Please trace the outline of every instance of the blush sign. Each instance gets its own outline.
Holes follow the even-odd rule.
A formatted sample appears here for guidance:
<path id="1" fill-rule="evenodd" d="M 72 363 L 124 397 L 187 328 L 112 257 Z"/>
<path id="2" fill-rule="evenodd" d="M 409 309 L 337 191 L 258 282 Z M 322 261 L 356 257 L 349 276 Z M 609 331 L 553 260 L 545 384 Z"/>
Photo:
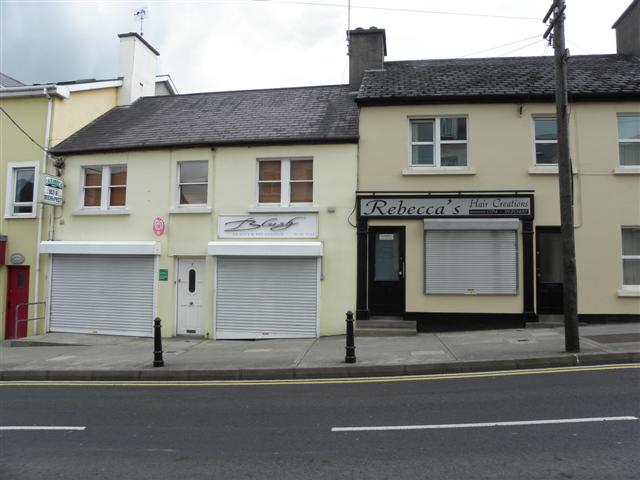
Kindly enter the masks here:
<path id="1" fill-rule="evenodd" d="M 162 236 L 165 232 L 166 226 L 165 221 L 164 219 L 160 217 L 156 217 L 153 222 L 153 231 L 154 235 L 158 236 Z"/>

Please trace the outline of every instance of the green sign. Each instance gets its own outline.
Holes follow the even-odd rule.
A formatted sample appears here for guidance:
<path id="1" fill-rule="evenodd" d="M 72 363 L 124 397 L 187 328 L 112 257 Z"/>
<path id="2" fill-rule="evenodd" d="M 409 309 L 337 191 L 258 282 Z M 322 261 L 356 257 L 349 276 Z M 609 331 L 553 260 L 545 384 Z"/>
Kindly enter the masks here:
<path id="1" fill-rule="evenodd" d="M 159 272 L 159 280 L 162 281 L 168 281 L 168 269 L 160 269 Z"/>

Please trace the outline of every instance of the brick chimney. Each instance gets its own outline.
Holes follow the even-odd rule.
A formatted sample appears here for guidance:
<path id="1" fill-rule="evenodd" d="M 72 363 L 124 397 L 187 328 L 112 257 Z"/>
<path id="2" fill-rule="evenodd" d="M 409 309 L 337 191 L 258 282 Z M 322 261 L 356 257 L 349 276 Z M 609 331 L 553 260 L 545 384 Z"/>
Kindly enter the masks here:
<path id="1" fill-rule="evenodd" d="M 118 105 L 126 105 L 130 104 L 142 96 L 155 96 L 156 80 L 157 58 L 160 54 L 145 40 L 139 34 L 131 32 L 132 33 L 119 34 L 120 41 L 119 60 L 119 71 L 118 75 L 122 78 L 123 84 L 118 93 Z"/>
<path id="2" fill-rule="evenodd" d="M 617 54 L 630 55 L 640 56 L 640 0 L 633 0 L 632 2 L 614 24 L 612 28 L 616 30 L 616 38 Z"/>
<path id="3" fill-rule="evenodd" d="M 359 90 L 365 70 L 370 70 L 383 69 L 384 61 L 387 52 L 386 47 L 386 39 L 385 30 L 374 27 L 367 29 L 359 28 L 348 31 L 349 51 L 349 83 L 350 91 L 355 91 Z"/>

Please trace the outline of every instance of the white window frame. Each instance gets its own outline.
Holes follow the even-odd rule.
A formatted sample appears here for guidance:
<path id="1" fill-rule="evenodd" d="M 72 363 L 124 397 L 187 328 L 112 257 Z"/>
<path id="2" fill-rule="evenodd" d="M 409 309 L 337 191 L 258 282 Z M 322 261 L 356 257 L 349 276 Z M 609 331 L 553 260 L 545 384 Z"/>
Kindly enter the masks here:
<path id="1" fill-rule="evenodd" d="M 424 117 L 413 117 L 409 118 L 408 138 L 408 165 L 410 169 L 419 169 L 468 170 L 470 162 L 469 157 L 469 120 L 467 115 L 440 115 L 442 116 Z M 440 123 L 440 119 L 465 119 L 467 140 L 448 140 L 442 141 L 440 137 L 441 130 Z M 466 164 L 454 166 L 441 166 L 441 145 L 448 145 L 450 144 L 462 144 L 466 145 Z M 434 165 L 418 164 L 413 164 L 413 145 L 433 145 L 434 153 Z M 415 123 L 423 123 L 433 121 L 433 142 L 414 142 L 412 135 L 412 125 Z"/>
<path id="2" fill-rule="evenodd" d="M 185 160 L 176 162 L 176 181 L 175 204 L 177 209 L 187 209 L 191 208 L 196 209 L 201 208 L 205 208 L 209 206 L 209 169 L 209 162 L 206 160 Z M 181 182 L 180 169 L 181 165 L 188 163 L 203 163 L 207 165 L 207 182 L 187 182 L 183 183 Z M 191 204 L 188 203 L 184 204 L 180 202 L 180 187 L 183 185 L 207 185 L 206 194 L 207 200 L 205 203 Z"/>
<path id="3" fill-rule="evenodd" d="M 628 229 L 640 229 L 640 226 L 622 226 L 620 232 L 621 232 L 620 245 L 621 250 L 622 284 L 622 291 L 640 292 L 640 284 L 624 284 L 624 260 L 640 260 L 640 255 L 625 255 L 623 249 L 624 247 L 622 241 L 622 231 Z"/>
<path id="4" fill-rule="evenodd" d="M 39 179 L 39 162 L 17 162 L 8 164 L 7 177 L 5 209 L 5 218 L 35 218 L 37 214 Z M 27 169 L 30 168 L 34 168 L 34 185 L 33 198 L 31 203 L 32 207 L 32 211 L 29 213 L 15 213 L 13 207 L 17 205 L 14 201 L 15 195 L 15 182 L 16 180 L 15 171 L 19 169 Z M 19 206 L 28 206 L 29 202 L 25 203 L 21 202 Z"/>
<path id="5" fill-rule="evenodd" d="M 547 115 L 534 115 L 532 118 L 532 137 L 533 141 L 532 148 L 533 166 L 539 168 L 549 167 L 553 168 L 557 170 L 558 166 L 558 163 L 537 163 L 537 144 L 553 144 L 558 145 L 557 134 L 555 140 L 536 140 L 536 120 L 552 120 L 556 121 L 556 129 L 557 127 L 557 116 L 554 114 L 549 114 Z"/>
<path id="6" fill-rule="evenodd" d="M 94 211 L 98 212 L 111 211 L 123 211 L 127 209 L 127 205 L 126 201 L 124 206 L 109 206 L 111 186 L 111 168 L 124 166 L 127 171 L 127 183 L 124 185 L 125 189 L 125 198 L 127 198 L 126 193 L 128 189 L 128 182 L 129 178 L 128 171 L 128 164 L 118 163 L 119 164 L 96 165 L 83 165 L 81 168 L 81 177 L 80 200 L 79 202 L 81 211 Z M 85 186 L 86 176 L 85 171 L 87 168 L 102 169 L 101 190 L 100 206 L 85 206 Z M 116 185 L 116 187 L 123 187 L 120 185 Z"/>
<path id="7" fill-rule="evenodd" d="M 256 206 L 272 207 L 309 206 L 313 205 L 313 194 L 311 202 L 291 202 L 291 185 L 292 181 L 290 177 L 291 167 L 291 163 L 297 161 L 313 161 L 313 157 L 297 157 L 283 158 L 280 157 L 276 158 L 258 158 L 256 164 Z M 281 186 L 280 203 L 270 203 L 260 202 L 260 162 L 267 162 L 270 161 L 280 161 L 280 171 L 281 175 L 280 182 Z M 315 168 L 313 168 L 311 183 L 314 187 L 316 183 L 315 176 Z M 264 183 L 276 183 L 273 181 L 264 181 Z M 315 195 L 315 187 L 313 191 Z"/>
<path id="8" fill-rule="evenodd" d="M 630 165 L 622 165 L 620 155 L 620 143 L 640 143 L 640 139 L 626 139 L 620 137 L 619 122 L 620 117 L 636 117 L 640 122 L 640 113 L 618 113 L 616 116 L 617 142 L 618 150 L 618 164 L 619 168 L 624 169 L 640 169 L 640 164 Z"/>

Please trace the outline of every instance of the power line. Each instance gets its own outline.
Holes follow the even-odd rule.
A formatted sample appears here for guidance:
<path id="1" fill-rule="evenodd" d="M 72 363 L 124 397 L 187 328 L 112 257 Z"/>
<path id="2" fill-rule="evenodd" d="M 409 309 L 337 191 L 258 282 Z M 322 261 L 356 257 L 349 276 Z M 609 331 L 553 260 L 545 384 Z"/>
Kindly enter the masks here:
<path id="1" fill-rule="evenodd" d="M 531 43 L 515 49 L 504 53 L 501 56 L 503 57 L 507 55 L 511 54 L 524 49 L 528 47 L 532 46 L 538 43 L 540 41 L 539 39 Z"/>
<path id="2" fill-rule="evenodd" d="M 412 13 L 420 13 L 440 15 L 465 16 L 470 17 L 492 18 L 499 19 L 526 20 L 534 20 L 539 21 L 539 19 L 534 17 L 513 16 L 503 15 L 497 15 L 474 13 L 427 10 L 400 8 L 365 6 L 361 6 L 351 5 L 351 9 L 373 10 Z M 345 8 L 347 5 L 329 3 L 311 2 L 306 2 L 290 0 L 253 0 L 254 2 L 271 3 L 295 5 L 318 6 L 328 7 Z"/>
<path id="3" fill-rule="evenodd" d="M 44 152 L 53 157 L 58 158 L 54 155 L 50 154 L 49 150 L 42 146 L 12 118 L 10 114 L 0 105 L 0 111 L 6 115 L 9 119 L 25 136 L 39 148 Z"/>
<path id="4" fill-rule="evenodd" d="M 536 35 L 529 37 L 503 44 L 490 48 L 463 55 L 457 58 L 463 58 L 494 50 L 498 49 L 499 48 L 516 44 L 533 39 L 534 38 L 538 38 L 539 36 L 540 35 Z"/>

